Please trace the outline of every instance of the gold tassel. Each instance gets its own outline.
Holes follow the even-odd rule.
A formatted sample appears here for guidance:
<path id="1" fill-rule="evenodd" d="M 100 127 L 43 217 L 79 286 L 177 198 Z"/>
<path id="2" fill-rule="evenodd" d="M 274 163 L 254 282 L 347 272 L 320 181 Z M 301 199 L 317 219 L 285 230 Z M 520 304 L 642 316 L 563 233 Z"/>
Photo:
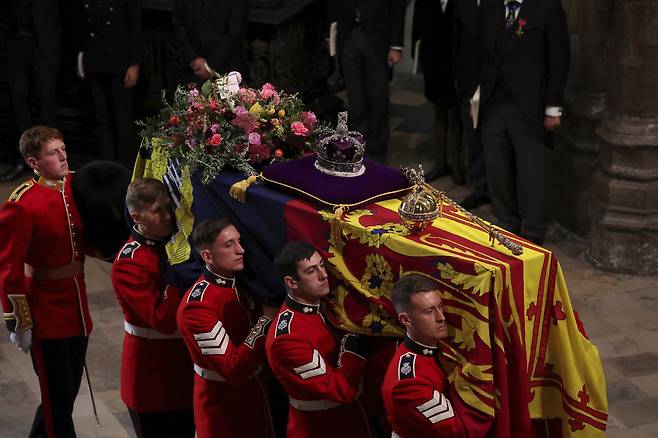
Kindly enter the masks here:
<path id="1" fill-rule="evenodd" d="M 251 185 L 255 183 L 260 179 L 260 175 L 250 175 L 246 180 L 242 180 L 235 183 L 230 187 L 229 191 L 229 195 L 238 201 L 242 203 L 246 203 L 246 194 L 247 190 Z"/>
<path id="2" fill-rule="evenodd" d="M 342 219 L 345 214 L 349 209 L 349 207 L 345 205 L 338 205 L 334 210 L 334 216 L 331 223 L 331 239 L 334 243 L 334 247 L 341 251 L 343 246 L 342 235 Z"/>

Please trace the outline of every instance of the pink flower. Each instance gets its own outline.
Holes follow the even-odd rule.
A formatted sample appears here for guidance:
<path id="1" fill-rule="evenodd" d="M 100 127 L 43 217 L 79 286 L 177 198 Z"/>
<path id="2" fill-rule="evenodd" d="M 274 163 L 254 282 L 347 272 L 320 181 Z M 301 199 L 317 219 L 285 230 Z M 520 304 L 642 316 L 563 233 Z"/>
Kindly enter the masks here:
<path id="1" fill-rule="evenodd" d="M 316 116 L 313 112 L 307 111 L 305 111 L 301 113 L 300 118 L 301 121 L 304 125 L 309 131 L 313 130 L 317 122 L 317 120 Z"/>
<path id="2" fill-rule="evenodd" d="M 294 134 L 298 136 L 305 136 L 309 133 L 309 129 L 301 122 L 297 121 L 299 122 L 294 122 L 291 124 L 291 128 Z"/>
<path id="3" fill-rule="evenodd" d="M 260 91 L 260 97 L 264 99 L 268 99 L 271 98 L 274 103 L 279 103 L 280 99 L 278 93 L 272 84 L 268 83 L 265 83 L 262 87 Z"/>
<path id="4" fill-rule="evenodd" d="M 216 146 L 220 145 L 222 141 L 222 137 L 220 134 L 216 133 L 209 138 L 208 144 L 215 146 Z"/>
<path id="5" fill-rule="evenodd" d="M 270 146 L 262 144 L 256 145 L 249 145 L 249 160 L 256 163 L 261 162 L 269 158 L 270 154 Z"/>
<path id="6" fill-rule="evenodd" d="M 254 145 L 260 145 L 261 143 L 261 139 L 260 135 L 256 132 L 251 132 L 248 136 L 248 138 L 249 144 Z"/>
<path id="7" fill-rule="evenodd" d="M 282 149 L 278 148 L 274 151 L 274 155 L 276 158 L 280 158 L 283 157 L 284 153 Z"/>
<path id="8" fill-rule="evenodd" d="M 239 99 L 249 106 L 250 106 L 255 102 L 257 97 L 255 92 L 251 89 L 247 88 L 240 88 L 238 92 L 238 95 Z"/>
<path id="9" fill-rule="evenodd" d="M 245 133 L 249 134 L 253 132 L 256 126 L 256 119 L 255 115 L 251 114 L 246 108 L 242 106 L 237 106 L 234 111 L 235 117 L 230 124 L 242 128 Z"/>
<path id="10" fill-rule="evenodd" d="M 216 100 L 212 99 L 211 101 L 210 99 L 210 103 L 209 105 L 212 111 L 217 111 L 219 108 L 219 104 Z"/>
<path id="11" fill-rule="evenodd" d="M 213 123 L 210 128 L 210 130 L 213 134 L 217 132 L 220 128 L 220 125 L 216 123 Z"/>

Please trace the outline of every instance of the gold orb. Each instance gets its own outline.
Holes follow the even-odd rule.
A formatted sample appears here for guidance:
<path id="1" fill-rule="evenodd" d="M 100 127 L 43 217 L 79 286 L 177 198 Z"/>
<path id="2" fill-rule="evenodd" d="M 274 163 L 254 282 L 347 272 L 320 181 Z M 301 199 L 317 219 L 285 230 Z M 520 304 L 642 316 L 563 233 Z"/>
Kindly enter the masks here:
<path id="1" fill-rule="evenodd" d="M 399 207 L 398 212 L 402 220 L 403 225 L 413 233 L 418 233 L 422 231 L 438 217 L 439 213 L 439 206 L 434 196 L 430 193 L 420 188 L 415 188 L 410 194 L 405 197 Z"/>

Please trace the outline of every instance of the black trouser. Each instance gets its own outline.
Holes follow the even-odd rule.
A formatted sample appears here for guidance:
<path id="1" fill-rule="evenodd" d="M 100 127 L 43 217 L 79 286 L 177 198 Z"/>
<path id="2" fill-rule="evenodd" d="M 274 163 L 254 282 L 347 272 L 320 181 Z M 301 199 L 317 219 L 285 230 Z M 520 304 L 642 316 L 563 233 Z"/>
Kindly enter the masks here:
<path id="1" fill-rule="evenodd" d="M 74 403 L 80 386 L 88 343 L 88 337 L 84 336 L 48 340 L 33 339 L 33 343 L 30 351 L 34 368 L 39 380 L 41 392 L 41 403 L 37 409 L 29 437 L 71 438 L 76 436 L 72 417 Z"/>
<path id="2" fill-rule="evenodd" d="M 482 139 L 485 157 L 487 179 L 493 213 L 501 227 L 527 238 L 542 240 L 547 229 L 548 202 L 549 198 L 546 185 L 550 155 L 550 151 L 545 145 L 541 133 L 537 132 L 519 106 L 510 96 L 501 100 L 496 100 L 487 106 L 482 123 Z"/>
<path id="3" fill-rule="evenodd" d="M 470 98 L 461 100 L 460 110 L 463 138 L 463 143 L 466 147 L 468 160 L 467 171 L 467 178 L 469 183 L 473 188 L 473 194 L 477 196 L 482 195 L 488 195 L 484 152 L 482 147 L 481 130 L 480 124 L 477 129 L 473 129 L 473 122 L 470 111 Z"/>
<path id="4" fill-rule="evenodd" d="M 194 438 L 195 432 L 193 408 L 163 412 L 151 413 L 137 412 L 132 409 L 128 408 L 129 414 L 135 430 L 137 438 Z"/>
<path id="5" fill-rule="evenodd" d="M 124 73 L 118 74 L 111 74 L 91 72 L 88 75 L 91 94 L 94 102 L 96 120 L 98 124 L 102 158 L 105 160 L 116 161 L 132 169 L 139 146 L 134 123 L 133 98 L 133 90 L 124 88 Z"/>
<path id="6" fill-rule="evenodd" d="M 351 128 L 362 133 L 366 141 L 366 152 L 371 155 L 380 156 L 386 154 L 389 135 L 389 69 L 386 51 L 382 52 L 372 45 L 368 37 L 360 26 L 354 26 L 345 42 L 340 54 L 340 63 L 345 82 L 347 92 L 349 112 L 348 123 Z"/>
<path id="7" fill-rule="evenodd" d="M 51 66 L 45 60 L 43 55 L 37 45 L 36 38 L 24 38 L 13 36 L 9 38 L 7 50 L 7 70 L 9 91 L 17 129 L 19 134 L 38 122 L 51 127 L 56 127 L 56 88 L 57 66 Z M 37 97 L 39 113 L 33 121 L 30 109 L 30 100 L 32 96 Z M 17 147 L 10 147 L 9 155 L 11 160 L 16 164 L 22 161 Z"/>

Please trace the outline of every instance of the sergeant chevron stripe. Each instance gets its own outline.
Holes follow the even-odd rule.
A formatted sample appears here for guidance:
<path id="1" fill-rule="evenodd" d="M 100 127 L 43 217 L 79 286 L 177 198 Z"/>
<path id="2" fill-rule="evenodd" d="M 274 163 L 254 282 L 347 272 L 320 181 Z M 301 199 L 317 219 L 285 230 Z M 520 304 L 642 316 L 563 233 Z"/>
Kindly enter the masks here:
<path id="1" fill-rule="evenodd" d="M 313 350 L 313 356 L 312 361 L 304 365 L 294 368 L 294 371 L 304 380 L 316 376 L 321 375 L 326 373 L 326 366 L 324 360 L 320 354 L 318 350 Z"/>
<path id="2" fill-rule="evenodd" d="M 193 335 L 203 355 L 213 355 L 217 354 L 221 355 L 225 354 L 229 342 L 229 338 L 221 322 L 219 320 L 210 332 L 195 334 Z"/>
<path id="3" fill-rule="evenodd" d="M 417 408 L 430 422 L 434 424 L 443 420 L 445 420 L 454 416 L 453 409 L 449 400 L 441 393 L 435 390 L 432 399 L 421 405 L 417 406 Z"/>

